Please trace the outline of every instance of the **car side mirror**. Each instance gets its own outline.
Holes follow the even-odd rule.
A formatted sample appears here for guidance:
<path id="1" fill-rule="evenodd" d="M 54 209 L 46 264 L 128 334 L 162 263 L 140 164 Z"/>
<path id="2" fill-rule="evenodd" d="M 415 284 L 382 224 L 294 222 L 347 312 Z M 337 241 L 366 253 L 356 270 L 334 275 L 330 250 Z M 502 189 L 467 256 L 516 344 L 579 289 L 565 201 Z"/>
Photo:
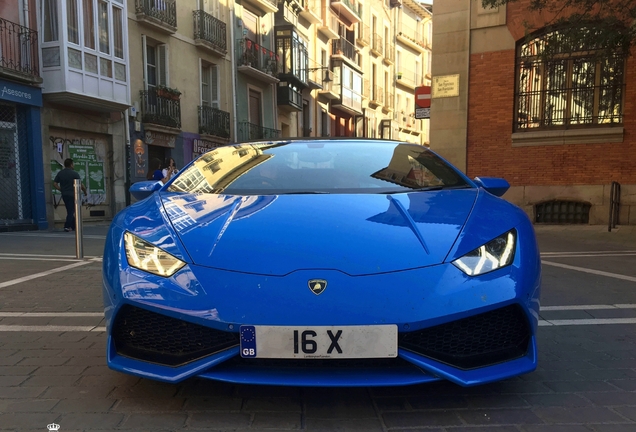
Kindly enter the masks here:
<path id="1" fill-rule="evenodd" d="M 160 182 L 156 181 L 143 181 L 135 183 L 131 186 L 129 190 L 131 194 L 134 198 L 138 200 L 142 200 L 146 198 L 156 191 L 158 191 L 164 185 Z"/>
<path id="2" fill-rule="evenodd" d="M 506 180 L 502 178 L 488 177 L 475 177 L 474 182 L 480 187 L 492 194 L 499 197 L 503 196 L 509 188 L 510 184 Z"/>

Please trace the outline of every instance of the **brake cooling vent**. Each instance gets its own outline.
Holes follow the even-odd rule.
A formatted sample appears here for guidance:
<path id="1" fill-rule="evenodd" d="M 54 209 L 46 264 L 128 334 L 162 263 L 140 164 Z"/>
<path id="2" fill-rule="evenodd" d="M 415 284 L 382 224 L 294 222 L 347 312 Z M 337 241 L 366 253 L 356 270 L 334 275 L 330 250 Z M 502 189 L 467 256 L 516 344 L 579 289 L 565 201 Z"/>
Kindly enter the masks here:
<path id="1" fill-rule="evenodd" d="M 503 308 L 444 324 L 400 335 L 399 346 L 448 365 L 462 369 L 470 369 L 487 366 L 521 357 L 527 352 L 530 335 L 530 328 L 525 314 L 518 305 L 511 305 Z"/>
<path id="2" fill-rule="evenodd" d="M 127 357 L 169 366 L 178 366 L 215 353 L 240 343 L 238 333 L 225 332 L 174 318 L 129 305 L 125 305 L 119 311 L 113 325 L 112 335 L 117 353 Z"/>

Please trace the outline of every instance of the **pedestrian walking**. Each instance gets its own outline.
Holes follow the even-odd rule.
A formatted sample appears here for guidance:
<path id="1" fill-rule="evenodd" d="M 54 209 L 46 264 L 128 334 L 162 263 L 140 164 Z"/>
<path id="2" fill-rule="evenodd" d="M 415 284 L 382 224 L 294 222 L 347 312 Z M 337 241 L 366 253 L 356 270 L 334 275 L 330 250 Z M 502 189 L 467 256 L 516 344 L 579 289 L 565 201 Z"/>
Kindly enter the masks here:
<path id="1" fill-rule="evenodd" d="M 64 162 L 64 169 L 58 172 L 58 173 L 53 181 L 54 188 L 60 191 L 66 208 L 67 214 L 64 226 L 64 231 L 68 232 L 75 229 L 75 206 L 74 183 L 75 178 L 82 180 L 78 172 L 74 170 L 74 164 L 72 158 L 67 158 Z M 81 188 L 84 194 L 86 194 L 86 187 L 81 183 Z"/>

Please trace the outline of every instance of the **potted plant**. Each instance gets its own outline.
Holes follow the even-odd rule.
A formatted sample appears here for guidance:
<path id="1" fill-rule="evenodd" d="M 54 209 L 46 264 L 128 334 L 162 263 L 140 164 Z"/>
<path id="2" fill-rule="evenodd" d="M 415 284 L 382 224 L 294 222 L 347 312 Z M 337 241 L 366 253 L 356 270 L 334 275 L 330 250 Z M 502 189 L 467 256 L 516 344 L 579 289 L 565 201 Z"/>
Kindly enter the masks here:
<path id="1" fill-rule="evenodd" d="M 403 76 L 402 72 L 398 72 L 397 74 L 397 78 L 398 80 L 403 78 L 401 77 Z"/>

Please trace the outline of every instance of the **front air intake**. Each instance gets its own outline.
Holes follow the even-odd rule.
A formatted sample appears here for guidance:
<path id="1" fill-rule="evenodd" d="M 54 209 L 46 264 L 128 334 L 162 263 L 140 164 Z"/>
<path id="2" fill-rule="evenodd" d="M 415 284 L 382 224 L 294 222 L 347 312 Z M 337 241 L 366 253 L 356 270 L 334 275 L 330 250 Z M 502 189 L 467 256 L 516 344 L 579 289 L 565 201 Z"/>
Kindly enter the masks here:
<path id="1" fill-rule="evenodd" d="M 516 304 L 459 320 L 413 332 L 399 334 L 399 346 L 424 356 L 460 369 L 470 369 L 483 367 L 522 357 L 527 351 L 531 334 L 528 321 L 522 309 Z"/>
<path id="2" fill-rule="evenodd" d="M 111 334 L 118 354 L 135 359 L 151 362 L 168 366 L 179 366 L 239 344 L 239 338 L 238 333 L 232 333 L 218 330 L 178 319 L 129 305 L 123 305 L 116 317 Z"/>

